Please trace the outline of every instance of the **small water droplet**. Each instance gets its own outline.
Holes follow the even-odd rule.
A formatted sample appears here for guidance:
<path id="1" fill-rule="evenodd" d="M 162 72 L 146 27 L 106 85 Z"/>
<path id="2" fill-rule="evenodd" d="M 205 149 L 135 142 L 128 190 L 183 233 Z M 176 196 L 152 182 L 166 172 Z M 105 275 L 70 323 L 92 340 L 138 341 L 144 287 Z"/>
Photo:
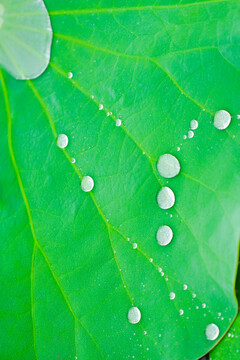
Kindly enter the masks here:
<path id="1" fill-rule="evenodd" d="M 168 187 L 163 187 L 159 192 L 157 197 L 157 201 L 160 208 L 163 209 L 168 209 L 172 207 L 174 205 L 175 201 L 175 196 L 172 190 Z"/>
<path id="2" fill-rule="evenodd" d="M 94 186 L 94 182 L 92 178 L 89 176 L 84 176 L 82 179 L 81 183 L 81 187 L 84 192 L 88 192 L 92 190 Z"/>
<path id="3" fill-rule="evenodd" d="M 220 130 L 225 129 L 228 127 L 231 121 L 231 117 L 230 113 L 225 110 L 220 110 L 216 112 L 214 118 L 214 126 L 218 129 Z"/>
<path id="4" fill-rule="evenodd" d="M 184 140 L 187 139 L 187 135 L 184 135 L 183 138 Z"/>
<path id="5" fill-rule="evenodd" d="M 212 324 L 207 325 L 205 332 L 206 336 L 207 339 L 212 341 L 217 339 L 217 338 L 219 335 L 219 329 L 217 325 L 212 323 Z"/>
<path id="6" fill-rule="evenodd" d="M 196 298 L 196 294 L 194 292 L 192 295 L 193 298 Z"/>
<path id="7" fill-rule="evenodd" d="M 194 130 L 198 128 L 198 121 L 196 120 L 192 120 L 190 123 L 190 127 L 193 131 Z"/>
<path id="8" fill-rule="evenodd" d="M 103 109 L 103 105 L 101 104 L 99 104 L 99 110 L 102 110 Z"/>
<path id="9" fill-rule="evenodd" d="M 158 270 L 160 272 L 162 272 L 162 268 L 159 267 Z"/>
<path id="10" fill-rule="evenodd" d="M 71 160 L 72 163 L 75 163 L 76 161 L 75 157 L 74 159 L 73 157 Z"/>
<path id="11" fill-rule="evenodd" d="M 165 154 L 161 156 L 160 157 L 157 164 L 157 168 L 160 175 L 166 178 L 170 178 L 174 177 L 179 174 L 180 170 L 180 164 L 177 158 L 170 154 Z"/>
<path id="12" fill-rule="evenodd" d="M 165 281 L 168 281 L 168 278 L 166 276 Z"/>
<path id="13" fill-rule="evenodd" d="M 189 140 L 191 138 L 193 138 L 194 134 L 195 133 L 191 130 L 189 131 L 188 132 L 188 136 Z"/>
<path id="14" fill-rule="evenodd" d="M 202 305 L 202 308 L 206 308 L 206 304 L 204 302 Z"/>
<path id="15" fill-rule="evenodd" d="M 67 135 L 63 134 L 59 134 L 57 140 L 57 145 L 58 147 L 63 149 L 64 148 L 68 145 L 68 139 Z"/>
<path id="16" fill-rule="evenodd" d="M 199 306 L 196 306 L 197 311 L 199 308 Z"/>
<path id="17" fill-rule="evenodd" d="M 179 312 L 180 315 L 183 315 L 184 314 L 184 310 L 180 309 Z"/>
<path id="18" fill-rule="evenodd" d="M 152 262 L 153 262 L 153 258 L 149 258 L 149 261 Z"/>
<path id="19" fill-rule="evenodd" d="M 224 317 L 221 317 L 221 320 L 224 320 Z"/>
<path id="20" fill-rule="evenodd" d="M 177 151 L 180 151 L 180 147 L 177 147 Z"/>
<path id="21" fill-rule="evenodd" d="M 161 272 L 161 276 L 164 276 L 164 272 Z"/>
<path id="22" fill-rule="evenodd" d="M 136 324 L 140 321 L 141 317 L 141 313 L 139 309 L 137 307 L 133 307 L 129 309 L 128 314 L 128 321 L 132 324 Z"/>
<path id="23" fill-rule="evenodd" d="M 238 113 L 237 117 L 238 121 L 240 119 L 240 115 Z"/>
<path id="24" fill-rule="evenodd" d="M 161 334 L 157 335 L 160 337 L 163 335 Z"/>
<path id="25" fill-rule="evenodd" d="M 219 312 L 218 314 L 219 318 L 221 316 L 221 312 Z"/>
<path id="26" fill-rule="evenodd" d="M 169 296 L 170 300 L 176 299 L 175 298 L 175 293 L 174 292 L 170 292 Z"/>
<path id="27" fill-rule="evenodd" d="M 144 335 L 148 334 L 147 333 L 147 331 L 144 331 Z"/>
<path id="28" fill-rule="evenodd" d="M 156 235 L 157 241 L 159 245 L 164 246 L 168 245 L 171 241 L 173 237 L 173 233 L 172 229 L 168 226 L 166 225 L 164 225 L 160 227 L 159 228 Z"/>
<path id="29" fill-rule="evenodd" d="M 136 244 L 138 243 L 133 243 L 132 245 L 133 249 L 136 249 L 138 245 Z"/>
<path id="30" fill-rule="evenodd" d="M 116 125 L 117 127 L 121 126 L 122 121 L 119 119 L 116 120 Z"/>
<path id="31" fill-rule="evenodd" d="M 71 72 L 68 73 L 68 78 L 71 79 L 73 78 L 73 73 Z"/>
<path id="32" fill-rule="evenodd" d="M 183 290 L 187 290 L 188 287 L 185 283 L 183 286 Z"/>

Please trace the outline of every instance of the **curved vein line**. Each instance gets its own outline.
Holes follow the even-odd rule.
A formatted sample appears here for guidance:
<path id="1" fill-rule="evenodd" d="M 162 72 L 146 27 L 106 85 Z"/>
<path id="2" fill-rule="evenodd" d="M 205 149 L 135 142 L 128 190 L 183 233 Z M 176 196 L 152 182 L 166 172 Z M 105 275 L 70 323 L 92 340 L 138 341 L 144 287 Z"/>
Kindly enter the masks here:
<path id="1" fill-rule="evenodd" d="M 34 278 L 34 263 L 36 251 L 36 244 L 34 240 L 33 252 L 32 253 L 31 270 L 31 277 L 30 275 L 31 281 L 31 316 L 32 320 L 33 336 L 33 344 L 34 350 L 36 357 L 37 360 L 38 358 L 38 357 L 36 349 L 36 333 L 34 317 L 34 298 L 33 294 Z"/>
<path id="2" fill-rule="evenodd" d="M 73 316 L 80 324 L 84 329 L 90 337 L 91 339 L 97 347 L 103 359 L 105 358 L 102 353 L 98 345 L 92 335 L 86 327 L 76 316 L 67 298 L 65 293 L 52 269 L 51 265 L 40 244 L 37 239 L 34 227 L 30 208 L 21 177 L 14 153 L 12 139 L 12 120 L 10 110 L 10 106 L 9 102 L 7 89 L 5 81 L 1 69 L 0 71 L 0 79 L 2 86 L 4 97 L 5 103 L 8 122 L 8 141 L 9 151 L 11 159 L 16 176 L 19 187 L 23 198 L 29 221 L 29 223 L 34 242 L 34 247 L 38 247 L 44 258 L 53 277 L 56 282 L 65 301 L 69 309 Z M 35 354 L 37 359 L 37 353 L 35 348 Z M 31 277 L 33 271 L 31 269 Z M 33 261 L 33 255 L 32 257 L 32 263 Z M 32 315 L 32 308 L 31 313 Z M 35 339 L 34 342 L 35 345 Z"/>
<path id="3" fill-rule="evenodd" d="M 204 5 L 208 5 L 217 3 L 226 2 L 231 2 L 227 0 L 212 0 L 210 1 L 203 1 L 191 3 L 184 4 L 162 5 L 152 5 L 129 7 L 125 7 L 119 8 L 121 7 L 107 8 L 78 9 L 72 10 L 61 10 L 51 11 L 49 12 L 50 16 L 63 15 L 79 15 L 92 14 L 117 13 L 132 12 L 137 11 L 137 12 L 149 10 L 151 11 L 154 10 L 161 10 L 180 9 Z"/>
<path id="4" fill-rule="evenodd" d="M 208 109 L 186 92 L 169 72 L 163 67 L 159 61 L 154 58 L 145 56 L 133 55 L 126 54 L 116 51 L 103 48 L 99 47 L 100 46 L 93 45 L 85 41 L 69 36 L 63 35 L 58 33 L 54 33 L 55 37 L 61 38 L 67 40 L 78 43 L 86 47 L 92 48 L 93 49 L 120 57 L 128 58 L 133 59 L 137 59 L 153 63 L 156 67 L 160 68 L 162 72 L 166 75 L 177 88 L 180 92 L 182 94 L 192 102 L 203 110 L 210 114 L 212 116 L 214 116 L 214 113 L 210 110 Z M 55 68 L 56 66 L 57 65 L 51 63 Z"/>

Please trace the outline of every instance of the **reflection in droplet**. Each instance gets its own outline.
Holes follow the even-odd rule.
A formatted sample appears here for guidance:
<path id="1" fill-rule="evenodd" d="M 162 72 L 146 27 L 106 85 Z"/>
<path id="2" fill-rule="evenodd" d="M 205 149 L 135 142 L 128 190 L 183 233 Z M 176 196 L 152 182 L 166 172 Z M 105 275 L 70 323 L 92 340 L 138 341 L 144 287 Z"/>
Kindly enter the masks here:
<path id="1" fill-rule="evenodd" d="M 159 228 L 156 235 L 157 241 L 159 245 L 164 246 L 168 245 L 171 241 L 173 237 L 173 233 L 172 229 L 168 226 L 166 225 L 164 225 L 160 227 Z"/>
<path id="2" fill-rule="evenodd" d="M 159 192 L 157 196 L 157 200 L 158 204 L 161 209 L 168 209 L 172 207 L 174 205 L 175 201 L 175 196 L 172 190 L 168 187 L 163 187 Z"/>
<path id="3" fill-rule="evenodd" d="M 228 127 L 231 121 L 231 117 L 230 113 L 225 110 L 220 110 L 216 112 L 214 118 L 214 126 L 218 129 L 220 130 L 225 129 Z"/>
<path id="4" fill-rule="evenodd" d="M 217 325 L 212 323 L 213 324 L 209 324 L 206 328 L 205 332 L 206 336 L 207 339 L 212 341 L 217 339 L 219 335 L 219 329 Z"/>
<path id="5" fill-rule="evenodd" d="M 84 192 L 88 192 L 92 190 L 94 186 L 94 182 L 92 178 L 89 176 L 84 176 L 82 179 L 81 183 L 81 187 Z"/>
<path id="6" fill-rule="evenodd" d="M 179 162 L 177 158 L 170 154 L 165 154 L 161 156 L 160 157 L 157 164 L 157 168 L 161 176 L 165 177 L 166 178 L 170 178 L 174 177 L 179 174 L 180 170 L 180 166 Z"/>
<path id="7" fill-rule="evenodd" d="M 68 145 L 68 139 L 67 135 L 63 134 L 59 134 L 57 140 L 57 145 L 58 147 L 63 149 L 64 148 Z"/>
<path id="8" fill-rule="evenodd" d="M 139 309 L 137 307 L 133 307 L 129 309 L 128 314 L 128 321 L 132 324 L 136 324 L 140 321 L 141 317 L 141 313 Z"/>
<path id="9" fill-rule="evenodd" d="M 194 130 L 198 128 L 198 121 L 196 120 L 192 120 L 190 123 L 190 127 L 193 131 Z"/>

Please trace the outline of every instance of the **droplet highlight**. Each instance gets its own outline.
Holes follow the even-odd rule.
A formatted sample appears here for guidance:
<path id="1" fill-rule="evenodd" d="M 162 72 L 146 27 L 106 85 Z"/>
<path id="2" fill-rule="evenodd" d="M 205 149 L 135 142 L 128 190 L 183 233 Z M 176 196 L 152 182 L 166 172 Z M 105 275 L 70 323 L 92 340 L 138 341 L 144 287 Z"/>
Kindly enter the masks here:
<path id="1" fill-rule="evenodd" d="M 230 113 L 225 110 L 220 110 L 216 112 L 214 118 L 214 125 L 217 129 L 221 130 L 226 129 L 229 125 L 231 121 L 231 117 Z"/>
<path id="2" fill-rule="evenodd" d="M 73 73 L 72 72 L 68 72 L 68 78 L 71 79 L 73 78 Z"/>
<path id="3" fill-rule="evenodd" d="M 133 307 L 129 309 L 128 314 L 128 321 L 132 324 L 137 324 L 141 319 L 141 314 L 140 310 L 136 307 Z"/>
<path id="4" fill-rule="evenodd" d="M 208 325 L 207 326 L 205 332 L 206 337 L 207 339 L 212 341 L 217 339 L 219 335 L 219 329 L 217 325 L 213 323 Z"/>
<path id="5" fill-rule="evenodd" d="M 198 127 L 198 121 L 196 120 L 191 120 L 190 124 L 190 128 L 193 130 L 196 130 Z"/>
<path id="6" fill-rule="evenodd" d="M 191 129 L 189 132 L 188 130 L 188 137 L 189 139 L 194 137 L 194 133 Z"/>
<path id="7" fill-rule="evenodd" d="M 116 121 L 116 125 L 117 127 L 121 126 L 122 122 L 120 119 L 117 119 Z"/>
<path id="8" fill-rule="evenodd" d="M 133 243 L 132 245 L 133 249 L 137 249 L 137 245 L 138 247 L 137 243 Z"/>
<path id="9" fill-rule="evenodd" d="M 57 145 L 58 147 L 63 149 L 64 147 L 65 149 L 68 144 L 68 139 L 67 135 L 63 134 L 59 134 L 57 140 Z"/>
<path id="10" fill-rule="evenodd" d="M 163 187 L 159 192 L 157 196 L 157 200 L 158 204 L 161 209 L 168 209 L 172 207 L 175 203 L 175 196 L 172 190 L 168 187 Z"/>
<path id="11" fill-rule="evenodd" d="M 175 295 L 176 296 L 174 292 L 170 292 L 169 296 L 170 300 L 171 300 L 175 299 Z"/>
<path id="12" fill-rule="evenodd" d="M 180 164 L 177 158 L 174 156 L 170 154 L 165 154 L 161 156 L 160 157 L 157 164 L 157 168 L 160 175 L 166 178 L 170 178 L 174 177 L 178 175 L 180 171 Z"/>
<path id="13" fill-rule="evenodd" d="M 173 232 L 171 228 L 169 226 L 165 225 L 164 225 L 160 227 L 159 228 L 157 232 L 156 237 L 156 238 L 159 245 L 164 246 L 168 245 L 172 240 L 173 236 Z"/>
<path id="14" fill-rule="evenodd" d="M 181 316 L 185 313 L 184 312 L 181 308 L 179 311 L 180 316 Z"/>
<path id="15" fill-rule="evenodd" d="M 85 176 L 82 178 L 81 185 L 81 189 L 85 192 L 89 192 L 93 189 L 94 185 L 94 183 L 93 179 L 89 176 Z"/>

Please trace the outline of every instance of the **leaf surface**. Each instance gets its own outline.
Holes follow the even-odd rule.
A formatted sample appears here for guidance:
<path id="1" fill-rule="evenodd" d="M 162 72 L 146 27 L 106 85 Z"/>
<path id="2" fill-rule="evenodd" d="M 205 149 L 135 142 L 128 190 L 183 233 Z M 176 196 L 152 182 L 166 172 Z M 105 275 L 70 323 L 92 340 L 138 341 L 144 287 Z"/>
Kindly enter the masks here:
<path id="1" fill-rule="evenodd" d="M 19 82 L 1 72 L 0 118 L 2 166 L 0 179 L 1 197 L 1 284 L 3 291 L 1 306 L 1 359 L 41 360 L 60 359 L 152 359 L 196 360 L 209 350 L 225 333 L 236 315 L 237 305 L 233 291 L 236 268 L 239 232 L 240 188 L 239 159 L 239 104 L 240 76 L 239 72 L 240 4 L 234 1 L 206 1 L 176 5 L 173 1 L 117 1 L 60 1 L 48 0 L 46 5 L 50 13 L 54 34 L 51 63 L 45 73 L 34 81 Z M 158 175 L 156 164 L 159 156 L 168 152 L 179 159 L 181 170 L 177 177 L 168 180 Z M 173 209 L 161 210 L 157 203 L 157 194 L 162 186 L 169 186 L 175 193 L 176 201 Z M 229 111 L 233 117 L 230 126 L 221 132 L 213 126 L 214 113 L 221 108 Z M 158 246 L 155 234 L 161 225 L 170 225 L 175 236 L 168 246 Z M 127 313 L 131 306 L 137 306 L 143 315 L 139 324 L 128 323 Z M 206 340 L 205 327 L 214 322 L 220 329 L 220 336 L 214 341 Z M 93 191 L 85 194 L 80 188 L 81 180 L 84 175 L 92 176 L 95 184 Z M 65 150 L 56 147 L 57 134 L 67 134 L 69 143 Z M 191 119 L 197 119 L 199 124 L 192 139 L 185 139 Z M 170 301 L 169 292 L 175 292 L 175 299 Z M 117 118 L 122 120 L 121 126 L 115 126 Z"/>

